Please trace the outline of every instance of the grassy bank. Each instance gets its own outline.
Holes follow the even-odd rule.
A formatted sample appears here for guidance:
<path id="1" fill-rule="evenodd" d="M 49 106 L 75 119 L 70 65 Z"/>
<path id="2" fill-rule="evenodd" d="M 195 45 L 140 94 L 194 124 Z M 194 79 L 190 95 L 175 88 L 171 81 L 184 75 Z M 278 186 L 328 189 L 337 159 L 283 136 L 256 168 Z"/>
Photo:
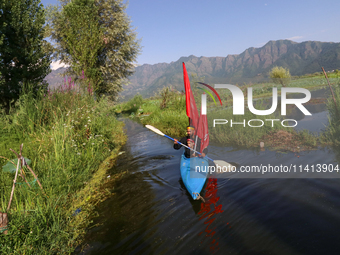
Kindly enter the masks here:
<path id="1" fill-rule="evenodd" d="M 256 115 L 246 110 L 244 115 L 233 115 L 232 108 L 227 109 L 219 110 L 215 110 L 208 112 L 209 134 L 211 141 L 221 145 L 234 146 L 246 148 L 259 148 L 260 142 L 264 143 L 265 147 L 280 151 L 290 151 L 307 150 L 315 148 L 319 142 L 317 137 L 306 130 L 298 132 L 291 127 L 285 127 L 288 126 L 293 125 L 293 123 L 281 122 L 280 117 L 274 114 L 267 116 L 262 116 Z M 214 119 L 222 119 L 224 120 L 216 123 L 223 123 L 227 121 L 225 124 L 216 124 L 214 128 L 213 126 Z M 257 109 L 265 109 L 262 107 L 257 107 Z M 267 121 L 275 119 L 277 121 Z"/>
<path id="2" fill-rule="evenodd" d="M 37 175 L 43 187 L 43 191 L 35 184 L 33 176 L 26 170 L 26 177 L 33 187 L 29 188 L 19 176 L 12 204 L 8 212 L 9 216 L 8 235 L 0 234 L 0 254 L 67 254 L 73 251 L 79 243 L 84 232 L 84 228 L 88 225 L 94 205 L 102 199 L 104 195 L 100 190 L 100 186 L 105 182 L 107 170 L 113 166 L 116 157 L 120 148 L 125 142 L 126 138 L 123 132 L 123 124 L 117 121 L 114 115 L 109 101 L 102 97 L 98 102 L 94 100 L 92 95 L 77 92 L 69 87 L 49 94 L 39 90 L 37 97 L 33 97 L 33 92 L 29 89 L 21 96 L 14 109 L 7 116 L 2 112 L 0 122 L 0 166 L 6 165 L 7 161 L 16 157 L 8 148 L 19 151 L 19 144 L 24 143 L 23 155 L 32 161 L 31 167 Z M 0 168 L 0 212 L 6 212 L 14 177 L 13 173 L 4 172 Z"/>
<path id="3" fill-rule="evenodd" d="M 340 146 L 340 83 L 339 85 L 334 87 L 333 89 L 334 93 L 334 98 L 330 96 L 327 101 L 327 107 L 329 114 L 329 125 L 324 135 L 326 140 L 330 143 L 335 147 L 339 148 Z"/>
<path id="4" fill-rule="evenodd" d="M 231 93 L 227 90 L 219 90 L 218 92 L 221 96 L 224 107 L 215 106 L 213 102 L 208 103 L 208 116 L 209 132 L 211 141 L 225 146 L 259 147 L 259 142 L 264 142 L 266 147 L 269 147 L 275 150 L 288 151 L 297 151 L 313 149 L 320 145 L 331 144 L 337 141 L 322 134 L 318 136 L 306 130 L 297 132 L 293 128 L 285 127 L 278 121 L 272 122 L 265 119 L 282 119 L 282 116 L 275 114 L 268 116 L 258 116 L 253 114 L 246 109 L 244 116 L 233 115 L 232 110 L 232 100 Z M 188 123 L 188 119 L 185 110 L 185 95 L 165 88 L 153 98 L 149 99 L 144 99 L 139 95 L 128 102 L 118 105 L 115 109 L 116 113 L 128 114 L 131 118 L 138 118 L 142 124 L 147 124 L 152 125 L 158 128 L 163 132 L 171 136 L 178 137 L 185 135 L 185 128 Z M 306 77 L 294 78 L 289 85 L 291 87 L 300 87 L 309 89 L 314 88 L 321 88 L 327 85 L 327 80 L 321 75 Z M 253 94 L 258 98 L 272 96 L 272 87 L 277 87 L 277 85 L 270 83 L 253 85 Z M 227 124 L 213 126 L 213 119 L 224 119 L 229 120 Z M 264 123 L 262 127 L 258 128 L 249 128 L 247 122 L 252 119 L 256 119 L 261 121 L 252 122 L 251 125 L 260 125 Z M 333 85 L 338 86 L 340 80 L 336 77 L 329 79 Z M 337 124 L 333 124 L 334 128 L 329 131 L 335 135 L 340 133 L 337 129 Z M 231 121 L 241 123 L 246 120 L 245 125 L 235 125 L 231 128 Z M 266 106 L 256 105 L 256 109 L 267 109 Z M 240 87 L 245 92 L 248 85 Z M 199 106 L 198 92 L 195 99 Z M 293 125 L 288 123 L 283 123 L 286 125 Z"/>
<path id="5" fill-rule="evenodd" d="M 184 136 L 186 133 L 185 129 L 188 124 L 188 119 L 186 115 L 185 108 L 185 96 L 181 93 L 172 90 L 168 88 L 163 89 L 168 92 L 150 99 L 143 99 L 141 95 L 137 95 L 129 101 L 115 106 L 115 110 L 116 114 L 123 114 L 128 115 L 132 118 L 136 118 L 143 124 L 147 124 L 152 125 L 165 132 L 171 136 Z"/>

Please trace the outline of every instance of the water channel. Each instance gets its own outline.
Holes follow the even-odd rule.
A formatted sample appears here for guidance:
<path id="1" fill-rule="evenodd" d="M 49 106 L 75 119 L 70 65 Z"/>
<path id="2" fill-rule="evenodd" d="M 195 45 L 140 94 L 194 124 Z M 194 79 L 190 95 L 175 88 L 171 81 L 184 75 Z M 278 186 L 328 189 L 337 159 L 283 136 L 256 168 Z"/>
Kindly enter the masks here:
<path id="1" fill-rule="evenodd" d="M 339 254 L 340 242 L 340 173 L 330 178 L 315 178 L 304 173 L 297 178 L 264 178 L 260 176 L 256 178 L 218 178 L 218 174 L 209 178 L 203 192 L 206 202 L 192 200 L 181 180 L 179 168 L 181 150 L 177 151 L 172 148 L 173 142 L 155 134 L 136 122 L 125 119 L 128 140 L 113 171 L 129 171 L 125 176 L 114 185 L 111 191 L 115 194 L 97 207 L 98 214 L 86 236 L 86 248 L 80 254 L 263 254 Z M 225 160 L 238 166 L 268 164 L 276 165 L 283 164 L 307 165 L 318 164 L 340 164 L 340 153 L 327 148 L 297 153 L 279 153 L 272 151 L 249 150 L 210 145 L 208 154 L 211 158 Z M 299 122 L 298 128 L 308 127 L 312 132 L 320 132 L 328 122 L 326 108 L 322 105 L 309 105 L 312 116 L 296 118 Z"/>

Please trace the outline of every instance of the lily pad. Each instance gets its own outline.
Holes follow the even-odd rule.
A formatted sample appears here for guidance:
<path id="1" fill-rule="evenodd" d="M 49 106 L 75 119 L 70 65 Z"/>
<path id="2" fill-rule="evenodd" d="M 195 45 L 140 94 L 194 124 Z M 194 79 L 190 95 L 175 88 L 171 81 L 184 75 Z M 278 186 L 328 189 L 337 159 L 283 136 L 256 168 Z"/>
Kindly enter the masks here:
<path id="1" fill-rule="evenodd" d="M 10 160 L 12 161 L 16 164 L 11 163 L 13 162 L 8 162 L 5 166 L 1 167 L 3 168 L 3 172 L 15 173 L 16 171 L 18 160 L 17 158 L 15 159 Z M 26 163 L 29 165 L 30 165 L 31 161 L 30 159 L 26 158 L 24 158 Z"/>

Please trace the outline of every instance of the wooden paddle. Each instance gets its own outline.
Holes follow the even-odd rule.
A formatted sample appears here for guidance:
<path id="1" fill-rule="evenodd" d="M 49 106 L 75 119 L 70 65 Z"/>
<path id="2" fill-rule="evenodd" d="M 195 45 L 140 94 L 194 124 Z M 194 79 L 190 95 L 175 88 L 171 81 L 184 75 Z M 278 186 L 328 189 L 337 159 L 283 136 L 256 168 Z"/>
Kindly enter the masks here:
<path id="1" fill-rule="evenodd" d="M 214 160 L 210 158 L 207 156 L 205 156 L 205 158 L 213 162 L 216 166 L 217 167 L 221 167 L 221 168 L 225 167 L 230 170 L 233 166 L 227 162 L 226 162 L 222 160 Z M 173 141 L 174 141 L 174 138 L 170 137 L 167 135 L 163 133 L 158 129 L 150 125 L 148 125 L 144 126 L 157 134 L 165 137 Z M 201 155 L 201 153 L 197 151 L 196 151 L 188 146 L 178 141 L 177 140 L 178 144 L 179 144 L 191 150 L 200 155 Z"/>

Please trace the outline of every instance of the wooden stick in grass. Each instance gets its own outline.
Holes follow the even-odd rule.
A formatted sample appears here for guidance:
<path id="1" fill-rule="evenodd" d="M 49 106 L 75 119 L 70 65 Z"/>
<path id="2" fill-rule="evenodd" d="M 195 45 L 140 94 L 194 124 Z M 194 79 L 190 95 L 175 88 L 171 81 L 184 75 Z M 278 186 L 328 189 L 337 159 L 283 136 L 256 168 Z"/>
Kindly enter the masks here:
<path id="1" fill-rule="evenodd" d="M 13 181 L 13 184 L 11 193 L 9 203 L 7 208 L 7 212 L 9 211 L 13 197 L 14 192 L 15 188 L 16 181 L 17 179 L 18 171 L 20 163 L 21 152 L 23 144 L 20 147 L 20 152 L 19 156 L 17 153 L 15 153 L 18 157 L 17 167 L 16 170 L 15 177 Z"/>
<path id="2" fill-rule="evenodd" d="M 25 161 L 26 168 L 27 167 L 29 169 L 37 181 L 37 182 L 40 187 L 42 191 L 43 189 L 43 188 L 37 176 Z"/>
<path id="3" fill-rule="evenodd" d="M 31 187 L 29 183 L 26 179 L 24 175 L 23 168 L 23 164 L 21 160 L 20 161 L 20 172 L 19 176 L 21 176 L 28 186 Z M 23 144 L 22 144 L 20 148 L 20 155 L 15 151 L 13 149 L 9 149 L 14 153 L 15 153 L 18 158 L 18 162 L 19 161 L 19 157 L 21 158 L 20 156 L 22 152 Z M 12 163 L 14 164 L 13 161 Z"/>
<path id="4" fill-rule="evenodd" d="M 25 182 L 28 186 L 28 187 L 32 188 L 31 187 L 29 183 L 25 177 L 25 174 L 23 169 L 24 165 L 22 160 L 20 160 L 20 166 L 21 170 L 19 176 L 21 176 Z"/>
<path id="5" fill-rule="evenodd" d="M 8 231 L 7 229 L 8 221 L 7 213 L 1 213 L 0 211 L 0 234 L 3 233 L 6 235 L 7 235 Z"/>
<path id="6" fill-rule="evenodd" d="M 331 91 L 335 106 L 337 116 L 340 117 L 339 115 L 337 106 L 335 96 L 330 83 L 327 75 L 323 67 L 322 66 L 322 70 L 326 78 Z"/>
<path id="7" fill-rule="evenodd" d="M 20 155 L 20 160 L 22 160 L 23 161 L 22 166 L 26 166 L 30 171 L 37 181 L 39 186 L 40 186 L 41 190 L 43 190 L 42 186 L 37 176 L 34 172 L 29 166 L 26 162 L 24 158 L 24 157 L 21 156 L 21 151 L 19 156 L 17 153 L 17 151 L 16 153 L 13 149 L 9 149 L 13 152 L 19 157 Z M 22 147 L 21 148 L 22 150 Z"/>
<path id="8" fill-rule="evenodd" d="M 26 180 L 25 175 L 23 171 L 23 166 L 22 162 L 20 162 L 21 170 L 19 176 L 21 176 L 28 186 L 31 187 L 28 181 Z M 17 152 L 12 149 L 9 149 L 14 153 L 15 153 L 18 158 L 19 158 L 19 156 Z M 8 159 L 4 157 L 1 158 L 4 158 L 13 163 L 14 165 L 14 162 L 13 161 Z M 22 145 L 23 147 L 23 144 Z M 22 150 L 22 147 L 21 148 Z"/>
<path id="9" fill-rule="evenodd" d="M 20 172 L 19 176 L 22 177 L 26 184 L 31 188 L 30 184 L 29 183 L 25 177 L 25 174 L 23 170 L 23 166 L 22 162 L 20 163 L 21 167 L 21 174 Z"/>

